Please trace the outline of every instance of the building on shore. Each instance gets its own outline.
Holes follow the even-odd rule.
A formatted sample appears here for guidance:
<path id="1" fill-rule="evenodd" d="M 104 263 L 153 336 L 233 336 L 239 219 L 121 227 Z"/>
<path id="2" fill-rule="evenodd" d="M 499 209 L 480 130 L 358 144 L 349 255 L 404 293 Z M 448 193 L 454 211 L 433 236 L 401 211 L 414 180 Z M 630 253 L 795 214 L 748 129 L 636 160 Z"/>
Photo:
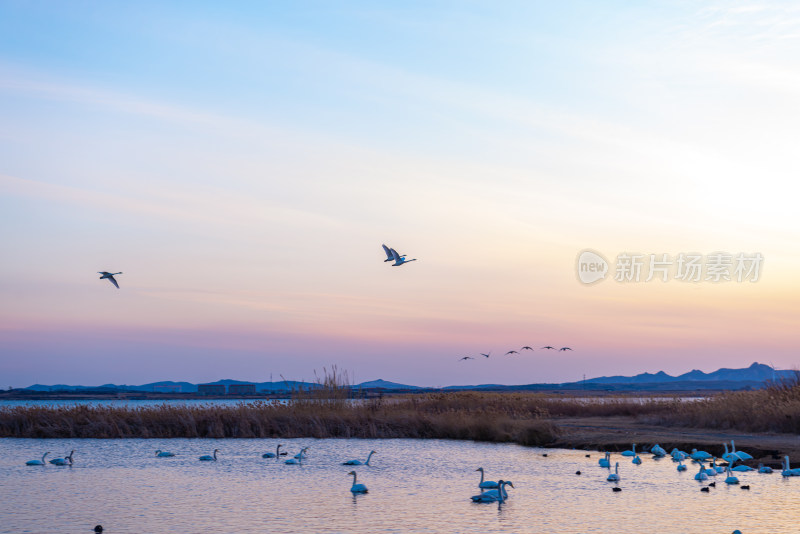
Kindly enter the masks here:
<path id="1" fill-rule="evenodd" d="M 232 384 L 228 386 L 228 395 L 256 395 L 256 388 L 255 384 Z"/>
<path id="2" fill-rule="evenodd" d="M 198 394 L 205 395 L 225 395 L 226 391 L 225 385 L 219 384 L 199 384 L 198 387 Z"/>

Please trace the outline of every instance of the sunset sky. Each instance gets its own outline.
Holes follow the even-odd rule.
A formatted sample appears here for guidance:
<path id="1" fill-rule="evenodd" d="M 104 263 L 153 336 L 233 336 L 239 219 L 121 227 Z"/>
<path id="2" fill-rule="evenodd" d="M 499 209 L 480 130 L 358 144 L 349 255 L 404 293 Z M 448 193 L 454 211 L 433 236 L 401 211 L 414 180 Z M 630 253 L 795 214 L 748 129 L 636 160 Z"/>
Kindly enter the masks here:
<path id="1" fill-rule="evenodd" d="M 787 3 L 713 2 L 402 2 L 7 2 L 0 5 L 0 385 L 142 383 L 160 380 L 313 379 L 313 371 L 336 364 L 359 382 L 378 378 L 417 385 L 560 382 L 602 375 L 747 366 L 754 361 L 797 368 L 800 312 L 800 157 L 800 6 Z M 613 261 L 619 253 L 760 253 L 764 257 L 758 282 L 615 282 L 613 273 L 595 285 L 583 285 L 576 276 L 576 255 L 587 248 Z M 382 242 L 419 260 L 399 268 L 383 262 Z M 547 345 L 572 346 L 573 352 L 540 351 L 505 357 L 507 350 Z M 119 290 L 98 276 L 97 271 L 122 271 Z"/>

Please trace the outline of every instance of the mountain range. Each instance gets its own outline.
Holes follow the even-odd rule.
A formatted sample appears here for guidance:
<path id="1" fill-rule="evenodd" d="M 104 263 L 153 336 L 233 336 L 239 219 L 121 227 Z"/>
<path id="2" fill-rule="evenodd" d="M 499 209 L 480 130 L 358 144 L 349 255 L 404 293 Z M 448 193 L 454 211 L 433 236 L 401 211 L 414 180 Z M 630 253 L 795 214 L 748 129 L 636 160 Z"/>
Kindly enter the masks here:
<path id="1" fill-rule="evenodd" d="M 677 376 L 672 376 L 662 371 L 655 373 L 643 373 L 632 376 L 617 376 L 599 377 L 571 383 L 512 385 L 490 384 L 446 386 L 443 390 L 480 390 L 489 391 L 524 390 L 658 390 L 662 391 L 716 389 L 737 389 L 762 387 L 768 381 L 792 379 L 798 376 L 798 372 L 790 370 L 776 370 L 766 364 L 754 363 L 747 368 L 737 369 L 724 368 L 708 373 L 698 370 L 693 370 Z M 91 387 L 59 384 L 55 385 L 36 384 L 23 389 L 31 391 L 90 391 L 105 390 L 197 393 L 199 384 L 186 382 L 160 381 L 141 385 L 125 385 L 107 384 Z M 264 382 L 251 382 L 226 379 L 208 383 L 217 385 L 254 384 L 257 391 L 279 393 L 301 389 L 313 389 L 320 386 L 315 383 L 296 381 Z M 396 383 L 380 379 L 354 384 L 353 388 L 393 391 L 414 391 L 436 389 Z"/>

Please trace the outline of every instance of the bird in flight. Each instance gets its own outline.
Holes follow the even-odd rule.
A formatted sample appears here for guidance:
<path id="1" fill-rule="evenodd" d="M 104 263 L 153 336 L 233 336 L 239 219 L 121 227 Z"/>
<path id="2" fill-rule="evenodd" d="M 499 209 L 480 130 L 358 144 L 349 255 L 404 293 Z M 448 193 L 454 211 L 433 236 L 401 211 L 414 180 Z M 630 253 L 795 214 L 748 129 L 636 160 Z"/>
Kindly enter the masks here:
<path id="1" fill-rule="evenodd" d="M 395 263 L 392 264 L 392 266 L 400 266 L 404 264 L 412 261 L 416 261 L 416 259 L 406 260 L 404 255 L 399 255 L 394 248 L 390 248 Z"/>
<path id="2" fill-rule="evenodd" d="M 103 272 L 99 272 L 97 273 L 103 275 L 99 278 L 102 279 L 108 279 L 116 288 L 120 288 L 114 276 L 115 275 L 124 274 L 121 272 L 115 273 Z"/>
<path id="3" fill-rule="evenodd" d="M 506 355 L 514 354 L 518 354 L 518 352 L 513 350 L 506 352 Z"/>
<path id="4" fill-rule="evenodd" d="M 558 350 L 560 351 L 564 351 L 569 350 L 571 351 L 574 350 L 569 347 L 563 347 Z"/>
<path id="5" fill-rule="evenodd" d="M 491 350 L 488 354 L 484 353 L 479 353 L 483 356 L 487 358 L 489 358 L 491 353 Z"/>
<path id="6" fill-rule="evenodd" d="M 554 348 L 556 347 L 551 346 L 545 346 L 540 348 L 545 349 L 557 350 Z"/>
<path id="7" fill-rule="evenodd" d="M 382 247 L 387 256 L 387 259 L 383 262 L 388 262 L 395 261 L 394 255 L 392 253 L 393 249 L 392 249 L 388 247 L 384 244 L 382 244 Z M 407 255 L 403 254 L 402 255 L 398 255 L 402 258 L 403 258 Z"/>
<path id="8" fill-rule="evenodd" d="M 535 350 L 531 347 L 529 346 L 525 346 L 520 349 L 521 350 L 530 350 L 532 351 Z"/>
<path id="9" fill-rule="evenodd" d="M 459 361 L 467 360 L 471 359 L 475 359 L 474 358 L 467 356 L 460 358 Z"/>

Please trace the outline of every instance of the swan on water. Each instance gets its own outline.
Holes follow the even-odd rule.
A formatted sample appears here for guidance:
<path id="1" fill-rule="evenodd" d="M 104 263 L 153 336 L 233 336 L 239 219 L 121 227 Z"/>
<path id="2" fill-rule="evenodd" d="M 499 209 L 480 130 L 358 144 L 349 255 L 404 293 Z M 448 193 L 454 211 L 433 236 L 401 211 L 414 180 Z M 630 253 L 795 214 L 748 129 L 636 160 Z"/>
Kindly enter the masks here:
<path id="1" fill-rule="evenodd" d="M 705 471 L 704 465 L 701 461 L 700 463 L 700 467 L 699 471 L 694 477 L 694 479 L 700 481 L 704 481 L 708 479 L 708 475 Z"/>
<path id="2" fill-rule="evenodd" d="M 103 271 L 104 272 L 99 272 L 97 273 L 103 275 L 98 279 L 108 279 L 116 288 L 120 288 L 119 287 L 118 283 L 114 277 L 114 275 L 124 274 L 122 272 L 112 273 L 107 272 Z"/>
<path id="3" fill-rule="evenodd" d="M 631 450 L 627 450 L 622 452 L 621 455 L 624 456 L 629 457 L 636 456 L 635 447 L 636 449 L 636 444 L 634 443 Z"/>
<path id="4" fill-rule="evenodd" d="M 667 455 L 667 454 L 666 450 L 662 448 L 659 444 L 657 444 L 651 448 L 651 452 L 654 456 L 659 457 L 663 457 Z"/>
<path id="5" fill-rule="evenodd" d="M 736 451 L 734 440 L 731 440 L 731 452 L 736 455 L 742 460 L 749 460 L 754 458 L 749 454 L 743 451 Z"/>
<path id="6" fill-rule="evenodd" d="M 764 474 L 769 474 L 773 472 L 773 468 L 766 466 L 764 466 L 763 463 L 759 463 L 758 472 Z"/>
<path id="7" fill-rule="evenodd" d="M 716 476 L 718 473 L 716 469 L 712 466 L 705 468 L 705 470 L 706 474 L 709 476 Z"/>
<path id="8" fill-rule="evenodd" d="M 155 453 L 156 457 L 174 457 L 175 455 L 176 454 L 168 451 L 156 450 Z"/>
<path id="9" fill-rule="evenodd" d="M 610 452 L 606 452 L 605 454 L 605 458 L 601 458 L 598 462 L 600 467 L 606 468 L 610 468 Z"/>
<path id="10" fill-rule="evenodd" d="M 607 481 L 618 482 L 620 479 L 619 473 L 618 475 L 619 462 L 616 462 L 615 467 L 615 473 L 608 474 Z"/>
<path id="11" fill-rule="evenodd" d="M 278 458 L 280 455 L 280 449 L 282 446 L 281 444 L 277 444 L 276 452 L 274 453 L 269 452 L 262 454 L 262 458 Z"/>
<path id="12" fill-rule="evenodd" d="M 503 503 L 508 498 L 508 494 L 504 487 L 507 485 L 513 488 L 513 483 L 510 481 L 498 480 L 498 488 L 489 490 L 473 496 L 471 498 L 473 502 L 496 502 Z"/>
<path id="13" fill-rule="evenodd" d="M 73 465 L 73 455 L 75 451 L 73 449 L 69 455 L 63 458 L 55 458 L 50 460 L 49 463 L 59 466 Z"/>
<path id="14" fill-rule="evenodd" d="M 495 481 L 490 481 L 484 480 L 484 469 L 481 467 L 475 470 L 481 472 L 481 479 L 479 483 L 479 488 L 483 490 L 484 489 L 493 489 L 499 487 L 499 483 Z"/>
<path id="15" fill-rule="evenodd" d="M 642 462 L 641 458 L 637 455 L 633 458 L 632 463 L 636 465 L 640 465 Z"/>
<path id="16" fill-rule="evenodd" d="M 723 460 L 724 460 L 731 464 L 742 459 L 738 454 L 729 452 L 727 443 L 723 443 L 724 448 L 724 452 L 722 456 Z"/>
<path id="17" fill-rule="evenodd" d="M 800 476 L 800 469 L 797 468 L 793 469 L 790 466 L 790 461 L 788 455 L 784 457 L 782 476 L 786 477 L 795 476 Z"/>
<path id="18" fill-rule="evenodd" d="M 727 467 L 727 478 L 725 479 L 725 483 L 731 485 L 735 484 L 739 484 L 739 479 L 733 475 L 729 464 Z"/>
<path id="19" fill-rule="evenodd" d="M 348 472 L 348 474 L 353 476 L 353 483 L 350 489 L 351 492 L 355 494 L 358 493 L 367 493 L 368 491 L 367 487 L 363 484 L 357 484 L 357 475 L 355 471 Z"/>
<path id="20" fill-rule="evenodd" d="M 209 455 L 204 455 L 200 457 L 199 458 L 200 461 L 216 461 L 217 459 L 217 452 L 219 452 L 219 450 L 218 449 L 214 449 L 213 456 Z"/>
<path id="21" fill-rule="evenodd" d="M 691 452 L 690 456 L 692 459 L 700 461 L 704 460 L 708 460 L 712 458 L 712 455 L 705 451 L 699 451 L 696 449 L 692 449 L 692 454 Z"/>
<path id="22" fill-rule="evenodd" d="M 712 467 L 716 472 L 717 474 L 721 474 L 725 472 L 725 468 L 721 466 L 717 466 L 716 463 L 716 458 L 712 458 Z"/>
<path id="23" fill-rule="evenodd" d="M 348 460 L 341 465 L 367 465 L 368 467 L 370 460 L 371 456 L 377 452 L 373 450 L 371 450 L 367 458 L 364 462 L 361 461 L 356 459 L 352 460 Z"/>
<path id="24" fill-rule="evenodd" d="M 49 452 L 47 452 L 42 456 L 41 460 L 31 460 L 26 462 L 26 465 L 31 466 L 42 466 L 46 465 L 45 463 L 45 459 Z"/>
<path id="25" fill-rule="evenodd" d="M 749 466 L 745 465 L 738 465 L 736 466 L 731 468 L 732 471 L 737 472 L 746 472 L 755 470 L 755 469 Z"/>
<path id="26" fill-rule="evenodd" d="M 307 447 L 303 448 L 302 448 L 300 452 L 293 458 L 287 459 L 284 464 L 293 465 L 299 465 L 301 464 L 305 454 L 305 451 L 309 448 Z"/>
<path id="27" fill-rule="evenodd" d="M 687 466 L 682 463 L 682 459 L 680 459 L 678 460 L 677 471 L 685 471 L 687 470 Z"/>

